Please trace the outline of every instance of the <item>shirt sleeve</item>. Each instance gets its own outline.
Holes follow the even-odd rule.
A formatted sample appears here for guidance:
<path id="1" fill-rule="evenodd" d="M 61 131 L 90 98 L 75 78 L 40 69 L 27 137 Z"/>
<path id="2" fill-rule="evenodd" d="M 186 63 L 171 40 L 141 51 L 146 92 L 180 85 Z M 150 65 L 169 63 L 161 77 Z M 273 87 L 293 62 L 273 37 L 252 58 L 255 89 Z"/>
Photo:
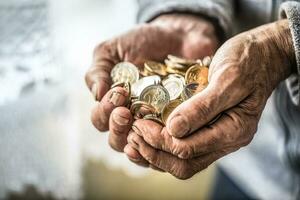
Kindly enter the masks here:
<path id="1" fill-rule="evenodd" d="M 290 97 L 291 97 L 292 101 L 295 105 L 300 106 L 300 97 L 299 99 L 300 93 L 300 2 L 292 1 L 288 2 L 286 2 L 281 4 L 279 13 L 279 17 L 282 19 L 283 18 L 287 18 L 289 22 L 289 26 L 290 28 L 293 41 L 294 48 L 295 50 L 296 66 L 293 66 L 295 70 L 292 70 L 296 72 L 292 74 L 286 81 L 286 82 Z"/>
<path id="2" fill-rule="evenodd" d="M 234 11 L 233 4 L 233 0 L 199 0 L 138 0 L 139 7 L 138 16 L 138 22 L 148 22 L 162 14 L 171 13 L 189 13 L 196 14 L 210 18 L 216 21 L 216 24 L 221 30 L 224 34 L 224 37 L 227 38 L 231 36 L 232 32 L 233 13 Z"/>

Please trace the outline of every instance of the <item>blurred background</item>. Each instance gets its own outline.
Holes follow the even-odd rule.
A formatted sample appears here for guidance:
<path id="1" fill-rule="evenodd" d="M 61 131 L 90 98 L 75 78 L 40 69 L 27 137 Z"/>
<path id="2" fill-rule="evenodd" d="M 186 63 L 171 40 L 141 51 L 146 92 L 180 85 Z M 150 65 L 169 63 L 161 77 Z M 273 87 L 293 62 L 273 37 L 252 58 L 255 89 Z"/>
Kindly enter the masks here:
<path id="1" fill-rule="evenodd" d="M 214 165 L 186 181 L 178 180 L 169 175 L 138 167 L 128 161 L 125 155 L 113 151 L 107 143 L 107 134 L 98 132 L 93 127 L 90 121 L 90 111 L 94 102 L 92 97 L 85 86 L 84 75 L 91 62 L 93 48 L 100 42 L 128 30 L 134 26 L 136 17 L 137 7 L 135 0 L 10 0 L 0 2 L 0 157 L 0 199 L 207 199 L 214 174 Z"/>

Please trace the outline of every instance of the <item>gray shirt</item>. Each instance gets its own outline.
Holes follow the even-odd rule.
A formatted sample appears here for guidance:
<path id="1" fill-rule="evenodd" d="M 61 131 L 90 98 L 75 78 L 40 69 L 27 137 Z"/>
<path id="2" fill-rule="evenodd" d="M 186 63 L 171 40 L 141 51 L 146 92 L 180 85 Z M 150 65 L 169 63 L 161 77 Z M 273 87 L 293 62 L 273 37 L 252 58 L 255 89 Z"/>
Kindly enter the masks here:
<path id="1" fill-rule="evenodd" d="M 299 183 L 300 165 L 299 153 L 300 145 L 300 125 L 297 123 L 300 119 L 300 102 L 299 98 L 300 88 L 300 2 L 296 1 L 285 2 L 281 0 L 276 1 L 268 0 L 263 1 L 259 0 L 241 0 L 237 1 L 227 0 L 148 0 L 139 0 L 140 8 L 137 19 L 141 22 L 147 22 L 164 13 L 191 13 L 200 15 L 204 15 L 217 21 L 217 26 L 223 30 L 224 37 L 228 38 L 237 33 L 275 20 L 279 18 L 288 18 L 295 48 L 296 64 L 294 72 L 285 82 L 278 87 L 268 101 L 265 109 L 260 120 L 258 130 L 252 142 L 248 146 L 243 148 L 238 151 L 226 156 L 218 161 L 219 164 L 248 195 L 254 198 L 265 199 L 295 199 L 299 198 L 300 182 Z"/>

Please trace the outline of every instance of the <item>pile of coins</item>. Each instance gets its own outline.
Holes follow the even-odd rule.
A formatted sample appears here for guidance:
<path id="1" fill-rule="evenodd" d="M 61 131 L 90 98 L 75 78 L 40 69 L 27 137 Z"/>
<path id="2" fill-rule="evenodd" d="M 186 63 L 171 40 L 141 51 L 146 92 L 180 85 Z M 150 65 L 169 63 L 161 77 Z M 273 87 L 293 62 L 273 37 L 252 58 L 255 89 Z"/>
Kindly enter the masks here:
<path id="1" fill-rule="evenodd" d="M 143 70 L 141 70 L 133 64 L 129 62 L 122 62 L 115 65 L 111 72 L 111 76 L 113 83 L 111 88 L 118 87 L 122 87 L 126 89 L 129 95 L 126 102 L 128 108 L 129 108 L 135 119 L 148 119 L 165 125 L 169 115 L 177 106 L 205 88 L 208 84 L 208 68 L 211 61 L 211 57 L 206 57 L 203 59 L 194 60 L 186 59 L 171 55 L 168 55 L 163 63 L 152 61 L 145 61 Z"/>

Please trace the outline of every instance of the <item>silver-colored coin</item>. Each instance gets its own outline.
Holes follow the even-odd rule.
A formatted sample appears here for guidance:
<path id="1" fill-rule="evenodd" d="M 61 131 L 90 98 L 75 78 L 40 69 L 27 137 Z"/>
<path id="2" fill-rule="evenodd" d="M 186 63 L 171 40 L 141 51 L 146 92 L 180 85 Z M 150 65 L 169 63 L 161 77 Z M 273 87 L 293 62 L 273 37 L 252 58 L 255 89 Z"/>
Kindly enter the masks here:
<path id="1" fill-rule="evenodd" d="M 177 99 L 181 94 L 184 88 L 184 84 L 181 78 L 173 75 L 168 77 L 162 81 L 162 85 L 165 87 L 168 92 L 170 96 L 170 99 L 171 101 Z"/>
<path id="2" fill-rule="evenodd" d="M 161 78 L 157 75 L 152 75 L 154 76 L 150 76 L 144 77 L 140 79 L 132 85 L 132 95 L 136 96 L 140 96 L 141 92 L 147 87 L 151 85 L 157 84 L 157 83 L 161 82 Z"/>
<path id="3" fill-rule="evenodd" d="M 210 64 L 212 60 L 213 59 L 209 56 L 207 56 L 202 59 L 203 65 L 209 67 Z"/>
<path id="4" fill-rule="evenodd" d="M 113 83 L 120 82 L 129 82 L 131 85 L 136 82 L 139 78 L 139 71 L 137 67 L 133 64 L 129 62 L 119 62 L 121 63 L 116 64 L 112 70 L 111 72 L 111 76 Z"/>
<path id="5" fill-rule="evenodd" d="M 141 101 L 143 101 L 151 105 L 156 109 L 158 113 L 161 113 L 166 104 L 168 104 L 170 100 L 170 97 L 168 91 L 161 85 L 151 85 L 147 87 L 141 92 L 139 99 Z"/>

